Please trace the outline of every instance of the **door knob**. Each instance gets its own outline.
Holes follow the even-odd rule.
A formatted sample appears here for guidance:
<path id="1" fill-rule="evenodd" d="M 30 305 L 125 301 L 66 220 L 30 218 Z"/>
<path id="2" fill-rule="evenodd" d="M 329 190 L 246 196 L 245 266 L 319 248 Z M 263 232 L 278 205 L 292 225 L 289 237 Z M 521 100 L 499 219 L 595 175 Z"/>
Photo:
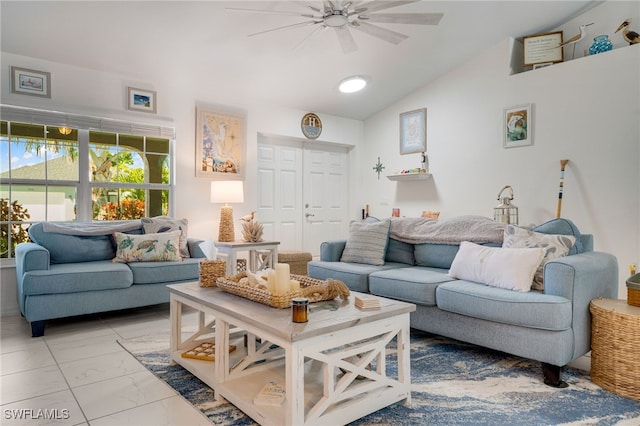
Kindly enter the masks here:
<path id="1" fill-rule="evenodd" d="M 314 214 L 310 213 L 305 213 L 305 217 L 308 217 L 306 218 L 310 217 L 315 216 Z"/>

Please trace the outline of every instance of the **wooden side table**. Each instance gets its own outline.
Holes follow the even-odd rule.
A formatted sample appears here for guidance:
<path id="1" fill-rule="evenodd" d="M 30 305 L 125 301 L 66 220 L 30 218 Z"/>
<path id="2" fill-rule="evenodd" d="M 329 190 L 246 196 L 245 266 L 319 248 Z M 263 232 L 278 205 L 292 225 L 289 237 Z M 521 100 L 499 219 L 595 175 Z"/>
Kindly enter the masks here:
<path id="1" fill-rule="evenodd" d="M 264 241 L 260 242 L 214 242 L 219 253 L 227 256 L 226 275 L 231 276 L 236 274 L 237 253 L 243 251 L 249 251 L 249 264 L 248 269 L 254 273 L 261 269 L 269 267 L 274 268 L 278 260 L 278 248 L 279 242 L 271 241 Z"/>
<path id="2" fill-rule="evenodd" d="M 640 307 L 630 305 L 624 300 L 598 298 L 590 302 L 590 311 L 592 315 L 592 332 L 591 375 L 592 381 L 607 390 L 625 397 L 640 400 L 640 336 Z"/>

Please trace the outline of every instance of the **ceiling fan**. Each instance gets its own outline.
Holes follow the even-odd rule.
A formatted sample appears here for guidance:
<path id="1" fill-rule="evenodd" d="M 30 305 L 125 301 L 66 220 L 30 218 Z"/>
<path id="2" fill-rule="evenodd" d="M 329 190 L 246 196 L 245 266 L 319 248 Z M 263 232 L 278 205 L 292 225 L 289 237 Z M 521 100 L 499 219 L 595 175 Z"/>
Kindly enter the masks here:
<path id="1" fill-rule="evenodd" d="M 248 36 L 254 36 L 270 32 L 309 26 L 315 26 L 314 30 L 305 37 L 295 48 L 299 48 L 313 36 L 329 28 L 334 28 L 344 53 L 349 53 L 357 50 L 357 46 L 350 29 L 356 30 L 378 38 L 393 44 L 398 44 L 409 37 L 407 35 L 378 26 L 370 23 L 432 25 L 438 25 L 443 15 L 442 13 L 372 13 L 392 8 L 419 1 L 420 0 L 374 0 L 366 2 L 358 1 L 324 0 L 320 7 L 300 1 L 288 2 L 303 7 L 308 11 L 304 13 L 292 11 L 236 8 L 226 8 L 230 11 L 295 16 L 308 19 L 304 21 L 251 34 Z"/>

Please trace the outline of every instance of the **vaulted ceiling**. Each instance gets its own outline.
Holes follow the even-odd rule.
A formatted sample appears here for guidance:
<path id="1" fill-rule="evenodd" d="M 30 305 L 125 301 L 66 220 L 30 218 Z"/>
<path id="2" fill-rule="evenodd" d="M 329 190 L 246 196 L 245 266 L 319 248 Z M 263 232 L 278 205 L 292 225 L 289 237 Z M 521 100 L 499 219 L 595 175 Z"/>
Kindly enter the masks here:
<path id="1" fill-rule="evenodd" d="M 309 13 L 308 5 L 322 7 L 320 1 L 60 1 L 4 1 L 0 2 L 1 14 L 1 51 L 127 76 L 148 84 L 148 89 L 164 84 L 197 86 L 199 95 L 215 103 L 216 94 L 227 100 L 233 95 L 238 102 L 270 102 L 281 106 L 357 119 L 365 119 L 510 36 L 517 37 L 549 31 L 600 3 L 596 1 L 421 1 L 386 9 L 384 13 L 444 13 L 438 26 L 375 23 L 382 27 L 408 35 L 407 39 L 395 45 L 358 31 L 350 31 L 359 50 L 344 54 L 334 30 L 329 28 L 309 39 L 299 50 L 295 48 L 314 28 L 310 25 L 248 37 L 249 34 L 303 22 L 309 18 L 275 14 L 257 14 L 228 11 L 229 7 Z M 354 74 L 364 75 L 371 81 L 365 91 L 347 96 L 336 89 L 340 80 Z M 368 2 L 353 1 L 361 8 Z"/>

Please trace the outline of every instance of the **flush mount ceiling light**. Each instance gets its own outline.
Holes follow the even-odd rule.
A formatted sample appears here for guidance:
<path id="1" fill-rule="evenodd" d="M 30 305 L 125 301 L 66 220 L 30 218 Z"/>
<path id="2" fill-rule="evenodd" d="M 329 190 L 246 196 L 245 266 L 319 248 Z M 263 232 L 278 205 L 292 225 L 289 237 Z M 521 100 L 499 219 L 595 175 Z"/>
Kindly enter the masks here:
<path id="1" fill-rule="evenodd" d="M 364 77 L 360 76 L 352 76 L 342 80 L 339 86 L 340 92 L 345 93 L 354 93 L 359 91 L 363 89 L 367 85 L 367 81 Z"/>

